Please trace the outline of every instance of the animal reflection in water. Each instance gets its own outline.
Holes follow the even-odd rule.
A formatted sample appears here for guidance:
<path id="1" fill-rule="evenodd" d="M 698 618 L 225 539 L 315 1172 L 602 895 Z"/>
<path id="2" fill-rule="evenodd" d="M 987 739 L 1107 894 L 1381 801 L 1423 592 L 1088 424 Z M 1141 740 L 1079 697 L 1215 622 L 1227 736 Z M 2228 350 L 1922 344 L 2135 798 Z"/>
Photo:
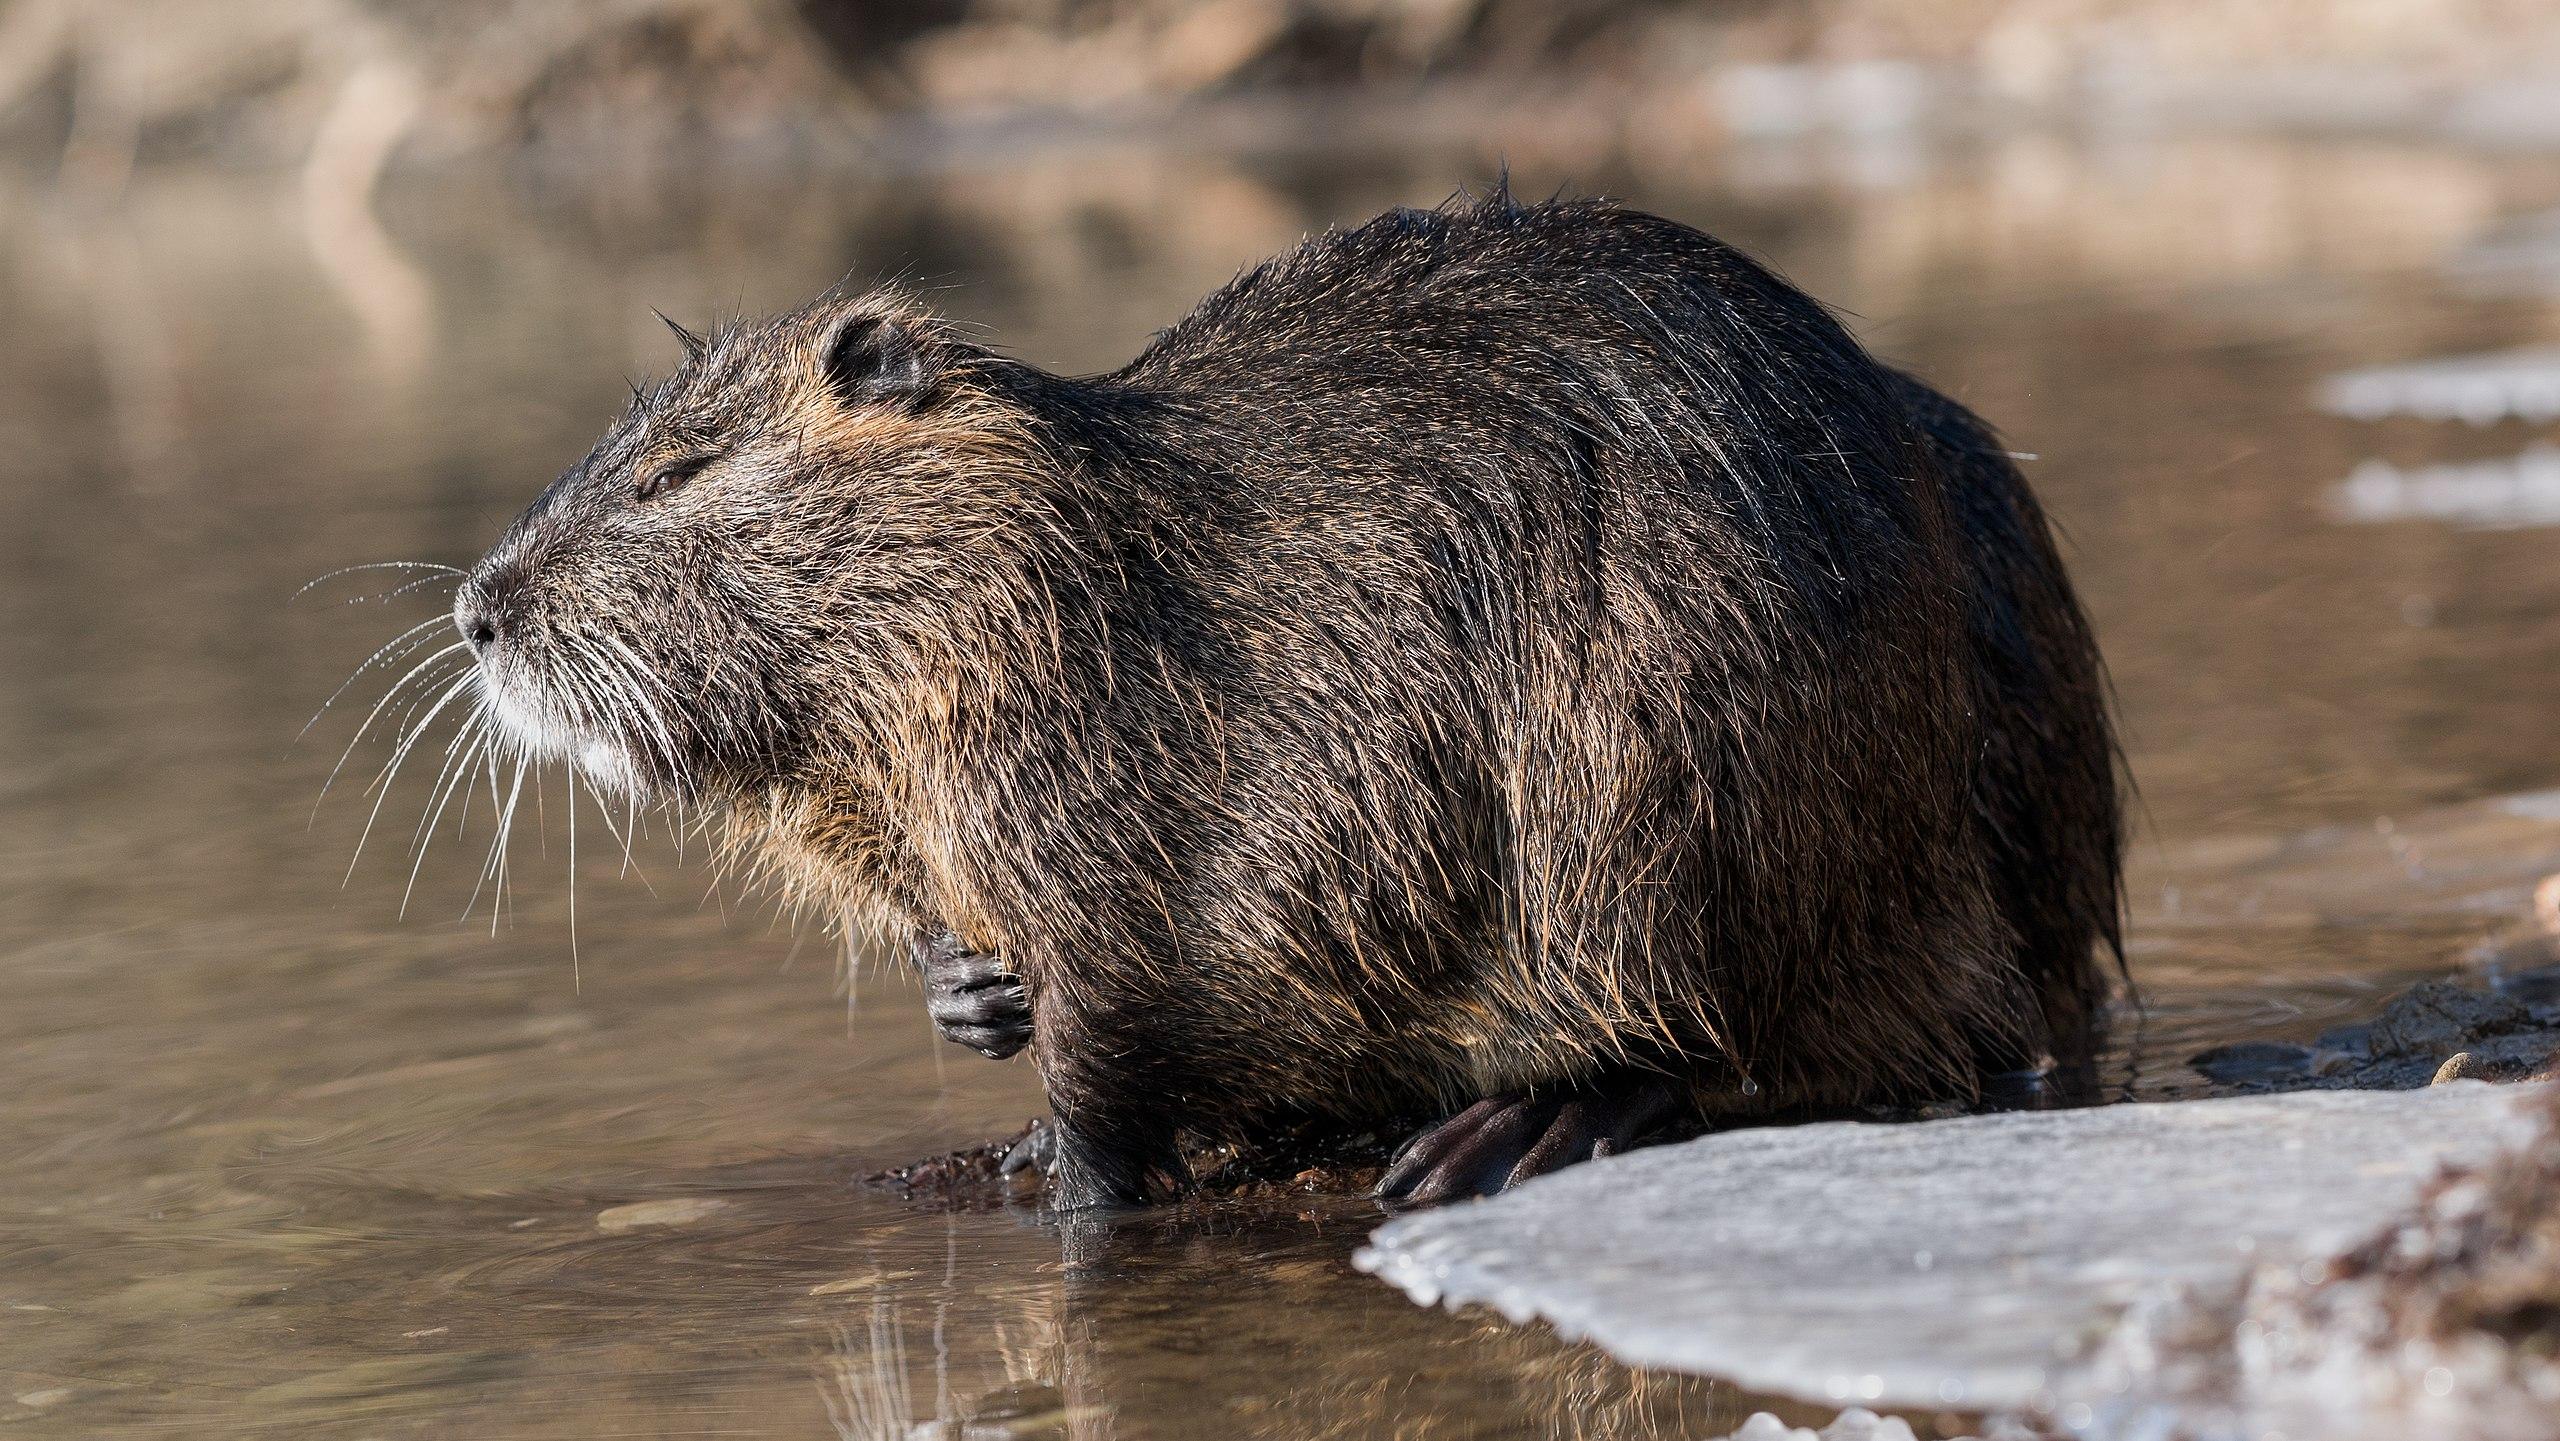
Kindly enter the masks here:
<path id="1" fill-rule="evenodd" d="M 1062 1282 L 997 1294 L 849 1298 L 848 1314 L 828 1322 L 829 1343 L 816 1359 L 816 1384 L 832 1426 L 846 1441 L 960 1441 L 960 1437 L 1055 1436 L 1093 1441 L 1122 1434 L 1121 1406 L 1136 1408 L 1146 1434 L 1172 1434 L 1269 1439 L 1517 1435 L 1566 1441 L 1683 1441 L 1727 1433 L 1758 1407 L 1718 1382 L 1628 1369 L 1592 1347 L 1504 1324 L 1492 1314 L 1359 1308 L 1342 1292 L 1372 1284 L 1320 1249 L 1248 1268 L 1234 1265 L 1232 1236 L 1169 1238 L 1068 1221 L 1068 1265 Z M 1299 1344 L 1329 1314 L 1346 1322 L 1323 1349 Z M 966 1346 L 951 1342 L 950 1327 L 976 1328 Z M 1167 1414 L 1167 1396 L 1195 1398 Z"/>

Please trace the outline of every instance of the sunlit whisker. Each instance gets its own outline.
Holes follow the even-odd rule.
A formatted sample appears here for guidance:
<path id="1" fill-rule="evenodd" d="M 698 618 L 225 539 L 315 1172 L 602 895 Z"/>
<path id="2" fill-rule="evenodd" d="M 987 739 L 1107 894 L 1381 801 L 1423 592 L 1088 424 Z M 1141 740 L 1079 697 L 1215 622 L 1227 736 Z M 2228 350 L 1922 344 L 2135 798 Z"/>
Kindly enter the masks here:
<path id="1" fill-rule="evenodd" d="M 493 757 L 489 774 L 496 831 L 479 879 L 463 913 L 468 916 L 483 890 L 495 882 L 492 904 L 492 934 L 495 935 L 503 904 L 508 847 L 516 808 L 528 762 L 521 745 L 515 748 L 513 779 L 502 805 L 499 799 L 498 763 Z"/>
<path id="2" fill-rule="evenodd" d="M 501 771 L 507 755 L 514 753 L 517 745 L 511 744 L 504 755 L 494 743 L 483 755 L 483 774 L 487 783 L 493 829 L 489 850 L 485 856 L 472 892 L 462 912 L 465 918 L 469 917 L 496 867 L 498 849 L 504 842 L 507 817 L 501 786 Z"/>
<path id="3" fill-rule="evenodd" d="M 297 733 L 297 744 L 359 678 L 398 651 L 404 656 L 423 644 L 422 633 L 448 623 L 445 617 L 439 616 L 422 622 L 409 628 L 366 658 L 337 686 Z"/>
<path id="4" fill-rule="evenodd" d="M 627 741 L 643 741 L 660 761 L 657 769 L 673 778 L 677 775 L 674 747 L 656 707 L 641 688 L 630 666 L 628 648 L 618 638 L 608 635 L 599 638 L 608 649 L 595 655 L 598 689 L 604 693 L 603 700 L 617 720 L 626 717 L 637 723 L 638 736 L 632 724 L 617 724 L 612 728 Z"/>
<path id="5" fill-rule="evenodd" d="M 713 716 L 711 733 L 697 737 L 666 680 L 643 658 L 639 641 L 600 629 L 553 637 L 554 647 L 523 686 L 503 689 L 469 655 L 470 643 L 439 630 L 451 622 L 440 615 L 410 627 L 368 656 L 314 713 L 304 733 L 341 703 L 357 681 L 379 670 L 398 674 L 366 711 L 321 788 L 314 815 L 362 745 L 389 736 L 388 754 L 363 789 L 370 803 L 342 884 L 351 882 L 389 801 L 421 751 L 439 752 L 412 830 L 399 914 L 409 912 L 439 831 L 465 835 L 480 790 L 487 790 L 492 831 L 463 915 L 471 918 L 484 892 L 490 896 L 493 935 L 513 917 L 513 842 L 522 805 L 530 790 L 547 839 L 548 763 L 565 758 L 567 899 L 573 986 L 582 987 L 582 940 L 579 934 L 579 806 L 589 800 L 622 854 L 620 869 L 657 893 L 637 854 L 653 813 L 665 817 L 681 863 L 699 836 L 716 862 L 706 898 L 727 913 L 724 884 L 738 857 L 710 836 L 710 818 L 697 812 L 691 795 L 694 746 L 716 744 L 736 728 Z M 414 569 L 418 574 L 367 600 L 386 600 L 452 581 L 462 573 L 448 567 L 399 563 L 350 569 Z M 614 816 L 612 789 L 622 790 L 623 815 Z"/>
<path id="6" fill-rule="evenodd" d="M 476 681 L 476 672 L 465 672 L 449 683 L 435 704 L 418 722 L 405 731 L 391 758 L 375 784 L 379 789 L 341 885 L 350 882 L 383 806 L 391 791 L 391 781 L 429 724 L 456 697 L 466 692 Z"/>
<path id="7" fill-rule="evenodd" d="M 573 977 L 573 995 L 581 992 L 582 988 L 577 932 L 576 888 L 577 878 L 576 838 L 577 788 L 578 768 L 574 764 L 564 768 L 567 780 L 567 863 L 569 883 L 568 898 L 568 925 Z"/>
<path id="8" fill-rule="evenodd" d="M 332 768 L 314 804 L 314 816 L 348 760 L 382 714 L 416 677 L 458 651 L 467 649 L 467 642 L 457 639 L 418 662 L 391 687 L 369 712 Z M 430 689 L 442 681 L 429 682 Z"/>
<path id="9" fill-rule="evenodd" d="M 461 748 L 457 754 L 450 749 L 447 764 L 450 780 L 440 771 L 437 788 L 430 790 L 432 806 L 425 814 L 414 844 L 413 864 L 404 890 L 399 914 L 404 918 L 438 823 L 456 791 L 462 791 L 467 803 L 472 766 L 489 739 L 484 713 L 476 697 L 474 711 L 465 717 L 454 743 Z"/>
<path id="10" fill-rule="evenodd" d="M 460 568 L 439 563 L 404 561 L 388 561 L 358 564 L 334 569 L 306 583 L 296 590 L 292 598 L 296 599 L 323 584 L 340 576 L 361 572 L 391 569 L 426 570 L 453 577 L 462 577 L 467 573 Z"/>
<path id="11" fill-rule="evenodd" d="M 647 725 L 656 743 L 661 769 L 670 779 L 679 793 L 690 791 L 692 777 L 683 752 L 677 744 L 659 699 L 650 693 L 652 678 L 647 668 L 629 646 L 617 637 L 609 636 L 604 638 L 614 653 L 614 670 L 630 700 L 631 706 Z"/>
<path id="12" fill-rule="evenodd" d="M 625 798 L 626 810 L 624 832 L 625 853 L 623 867 L 623 874 L 633 873 L 637 867 L 632 855 L 632 838 L 639 835 L 642 821 L 638 808 L 637 792 L 627 793 Z M 649 883 L 643 870 L 640 875 L 645 888 L 654 896 L 654 888 Z"/>
<path id="13" fill-rule="evenodd" d="M 369 796 L 385 791 L 410 751 L 425 739 L 426 728 L 454 697 L 457 691 L 469 688 L 477 682 L 476 670 L 467 664 L 419 688 L 406 703 L 395 727 L 395 739 L 392 755 L 365 788 L 363 794 Z"/>
<path id="14" fill-rule="evenodd" d="M 441 815 L 441 802 L 469 773 L 468 764 L 480 741 L 478 722 L 486 700 L 475 696 L 473 710 L 462 717 L 454 735 L 445 748 L 444 759 L 428 793 L 428 808 L 422 812 L 420 823 L 412 838 L 413 853 L 421 849 Z"/>
<path id="15" fill-rule="evenodd" d="M 339 602 L 342 607 L 367 604 L 381 604 L 430 586 L 442 585 L 457 589 L 462 582 L 452 576 L 436 574 L 404 582 L 387 590 L 351 597 Z"/>
<path id="16" fill-rule="evenodd" d="M 511 839 L 509 848 L 502 853 L 492 914 L 493 937 L 501 915 L 513 916 Z M 540 809 L 540 757 L 528 754 L 519 762 L 510 798 L 508 836 L 512 835 L 512 816 L 526 776 L 530 774 L 536 782 L 534 797 Z"/>
<path id="17" fill-rule="evenodd" d="M 600 818 L 612 836 L 622 847 L 621 876 L 636 875 L 652 896 L 656 893 L 644 870 L 639 870 L 633 854 L 636 814 L 636 798 L 627 790 L 625 795 L 626 815 L 619 823 L 612 814 L 606 797 L 590 786 L 590 798 L 595 802 Z"/>
<path id="18" fill-rule="evenodd" d="M 689 785 L 690 778 L 682 752 L 657 700 L 649 694 L 635 660 L 619 642 L 614 642 L 611 669 L 627 710 L 636 718 L 640 741 L 653 756 L 655 771 L 679 791 Z"/>

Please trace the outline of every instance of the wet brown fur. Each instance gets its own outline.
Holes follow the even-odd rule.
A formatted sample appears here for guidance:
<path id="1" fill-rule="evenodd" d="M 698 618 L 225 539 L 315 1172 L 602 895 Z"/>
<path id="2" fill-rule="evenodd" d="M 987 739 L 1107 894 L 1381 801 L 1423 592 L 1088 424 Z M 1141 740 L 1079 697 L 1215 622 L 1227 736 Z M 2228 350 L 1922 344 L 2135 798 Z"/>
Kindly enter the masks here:
<path id="1" fill-rule="evenodd" d="M 948 925 L 1028 978 L 1041 1064 L 1079 1187 L 1125 1199 L 1172 1172 L 1174 1130 L 1245 1139 L 1287 1117 L 1371 1121 L 1617 1072 L 1672 1076 L 1713 1113 L 1966 1095 L 1985 1071 L 2087 1057 L 2117 912 L 2120 805 L 2098 659 L 2038 509 L 1998 442 L 1962 407 L 1874 361 L 1815 303 L 1730 249 L 1679 225 L 1596 201 L 1520 206 L 1503 194 L 1330 234 L 1241 277 L 1111 376 L 1061 379 L 973 346 L 892 296 L 839 300 L 714 336 L 518 523 L 472 583 L 518 639 L 491 685 L 628 757 L 637 789 L 718 808 L 739 848 L 809 906 L 888 936 Z M 716 458 L 672 494 L 635 504 L 631 479 L 674 455 Z M 846 334 L 882 336 L 912 368 L 885 386 Z M 612 645 L 636 657 L 607 678 L 585 654 Z"/>

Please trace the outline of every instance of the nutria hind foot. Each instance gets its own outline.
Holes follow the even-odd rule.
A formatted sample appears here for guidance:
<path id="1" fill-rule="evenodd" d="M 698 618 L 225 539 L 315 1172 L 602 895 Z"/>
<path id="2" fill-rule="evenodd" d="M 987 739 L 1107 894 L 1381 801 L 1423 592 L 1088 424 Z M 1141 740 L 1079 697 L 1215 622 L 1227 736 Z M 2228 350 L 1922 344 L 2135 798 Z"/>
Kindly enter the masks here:
<path id="1" fill-rule="evenodd" d="M 1422 1206 L 1499 1192 L 1528 1179 L 1632 1148 L 1673 1112 L 1681 1093 L 1659 1076 L 1622 1076 L 1565 1090 L 1542 1093 L 1515 1092 L 1486 1099 L 1415 1135 L 1392 1161 L 1374 1192 L 1380 1200 L 1401 1205 Z"/>
<path id="2" fill-rule="evenodd" d="M 940 1036 L 996 1060 L 1021 1052 L 1033 1037 L 1032 1014 L 1028 995 L 1021 981 L 993 954 L 975 951 L 955 934 L 947 932 L 913 939 L 910 949 L 926 985 L 928 1011 Z"/>
<path id="3" fill-rule="evenodd" d="M 1096 1212 L 1133 1210 L 1148 1206 L 1160 1196 L 1180 1193 L 1190 1186 L 1190 1173 L 1177 1147 L 1174 1130 L 1157 1117 L 1115 1110 L 1107 1114 L 1061 1115 L 1044 1129 L 1048 1135 L 1026 1137 L 1022 1145 L 1031 1148 L 1031 1164 L 1046 1164 L 1049 1179 L 1048 1206 L 1054 1212 Z"/>
<path id="4" fill-rule="evenodd" d="M 1034 1119 L 1008 1148 L 998 1164 L 998 1175 L 1011 1176 L 1027 1171 L 1046 1174 L 1054 1168 L 1057 1155 L 1057 1128 L 1046 1119 Z"/>

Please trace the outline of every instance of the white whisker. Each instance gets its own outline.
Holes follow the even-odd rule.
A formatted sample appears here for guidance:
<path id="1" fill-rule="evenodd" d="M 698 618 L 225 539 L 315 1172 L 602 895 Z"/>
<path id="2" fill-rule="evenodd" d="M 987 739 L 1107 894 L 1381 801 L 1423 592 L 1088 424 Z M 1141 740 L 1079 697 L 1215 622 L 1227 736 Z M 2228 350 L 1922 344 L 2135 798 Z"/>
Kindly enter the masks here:
<path id="1" fill-rule="evenodd" d="M 458 639 L 426 657 L 396 681 L 367 715 L 329 773 L 314 804 L 314 816 L 348 760 L 385 710 L 412 680 L 457 651 L 467 649 L 467 642 Z M 430 689 L 444 682 L 440 679 L 428 683 Z"/>
<path id="2" fill-rule="evenodd" d="M 464 912 L 466 916 L 476 902 L 482 887 L 493 885 L 491 935 L 496 935 L 505 900 L 509 843 L 515 814 L 529 761 L 519 748 L 511 781 L 503 807 L 499 811 L 489 859 L 484 866 L 481 880 Z M 496 775 L 493 767 L 492 776 L 493 805 L 496 797 Z"/>
<path id="3" fill-rule="evenodd" d="M 427 807 L 423 808 L 419 825 L 413 833 L 412 853 L 422 850 L 441 814 L 443 800 L 449 799 L 452 791 L 469 773 L 467 763 L 479 743 L 478 724 L 479 703 L 476 696 L 474 710 L 464 715 L 444 753 L 445 758 L 429 790 Z"/>
<path id="4" fill-rule="evenodd" d="M 577 927 L 577 857 L 576 852 L 577 768 L 573 765 L 566 768 L 567 786 L 567 841 L 569 888 L 568 899 L 568 927 L 573 976 L 573 995 L 582 993 L 582 986 Z"/>
<path id="5" fill-rule="evenodd" d="M 390 782 L 428 725 L 456 697 L 468 689 L 476 678 L 476 673 L 466 672 L 449 683 L 432 708 L 404 733 L 391 758 L 369 792 L 378 791 L 345 876 L 341 886 L 350 882 L 383 805 L 390 793 Z"/>
<path id="6" fill-rule="evenodd" d="M 295 739 L 298 743 L 347 690 L 369 670 L 405 645 L 412 652 L 423 640 L 414 639 L 430 629 L 447 623 L 446 618 L 439 616 L 412 626 L 367 657 L 331 693 L 297 733 Z"/>
<path id="7" fill-rule="evenodd" d="M 632 850 L 636 827 L 636 800 L 626 791 L 626 815 L 619 823 L 612 814 L 605 795 L 591 785 L 589 789 L 590 799 L 595 803 L 600 818 L 612 836 L 622 847 L 622 859 L 618 877 L 636 876 L 653 898 L 657 892 L 644 871 L 638 867 Z"/>
<path id="8" fill-rule="evenodd" d="M 467 799 L 472 764 L 487 744 L 487 733 L 482 715 L 476 707 L 457 733 L 456 745 L 462 747 L 457 756 L 449 749 L 447 769 L 452 774 L 449 781 L 440 772 L 438 789 L 430 789 L 431 806 L 425 813 L 414 844 L 413 864 L 403 893 L 399 914 L 404 919 L 437 825 L 456 791 L 462 791 Z"/>
<path id="9" fill-rule="evenodd" d="M 458 578 L 467 574 L 463 569 L 438 563 L 402 561 L 389 561 L 359 564 L 334 569 L 304 584 L 293 593 L 292 599 L 296 599 L 332 579 L 352 573 L 391 569 L 427 570 Z"/>
<path id="10" fill-rule="evenodd" d="M 458 588 L 460 581 L 445 575 L 438 574 L 404 582 L 386 590 L 347 598 L 338 603 L 341 607 L 370 604 L 381 604 L 430 586 L 441 585 Z"/>

